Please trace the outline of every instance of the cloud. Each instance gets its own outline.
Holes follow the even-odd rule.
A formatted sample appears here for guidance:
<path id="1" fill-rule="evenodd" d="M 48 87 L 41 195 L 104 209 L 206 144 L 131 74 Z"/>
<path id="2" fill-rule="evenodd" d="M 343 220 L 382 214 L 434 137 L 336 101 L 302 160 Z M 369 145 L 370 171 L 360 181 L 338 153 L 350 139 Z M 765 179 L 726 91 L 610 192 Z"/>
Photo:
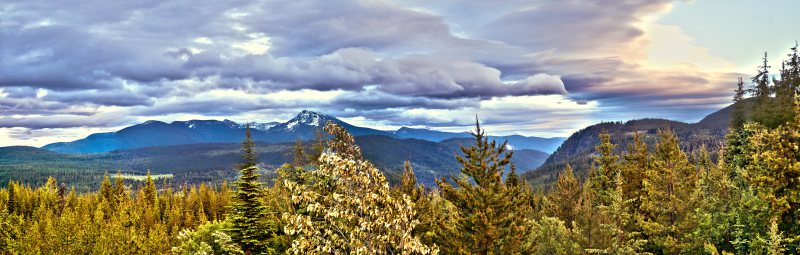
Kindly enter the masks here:
<path id="1" fill-rule="evenodd" d="M 726 103 L 737 74 L 707 68 L 725 61 L 715 58 L 696 69 L 652 64 L 658 59 L 673 63 L 697 52 L 712 56 L 700 47 L 677 48 L 687 54 L 673 56 L 649 55 L 651 50 L 669 48 L 660 38 L 673 38 L 682 44 L 691 40 L 671 27 L 650 26 L 658 15 L 670 10 L 670 1 L 535 0 L 477 1 L 451 0 L 429 1 L 325 1 L 321 0 L 275 1 L 232 1 L 190 0 L 38 3 L 11 0 L 0 21 L 0 116 L 1 126 L 34 128 L 117 127 L 135 123 L 141 119 L 166 117 L 275 118 L 308 108 L 348 118 L 392 125 L 415 125 L 456 128 L 471 124 L 470 117 L 479 112 L 488 123 L 509 130 L 516 128 L 533 132 L 540 129 L 550 133 L 574 131 L 587 121 L 634 116 L 645 109 L 655 117 L 696 118 L 700 109 L 712 109 Z M 541 101 L 556 105 L 531 104 L 525 100 Z M 499 104 L 524 105 L 505 109 Z"/>
<path id="2" fill-rule="evenodd" d="M 105 127 L 118 125 L 126 122 L 126 117 L 119 113 L 104 113 L 100 114 L 85 116 L 57 114 L 59 115 L 39 116 L 13 117 L 0 117 L 0 128 L 4 128 L 23 127 L 31 129 L 62 128 L 87 127 Z"/>

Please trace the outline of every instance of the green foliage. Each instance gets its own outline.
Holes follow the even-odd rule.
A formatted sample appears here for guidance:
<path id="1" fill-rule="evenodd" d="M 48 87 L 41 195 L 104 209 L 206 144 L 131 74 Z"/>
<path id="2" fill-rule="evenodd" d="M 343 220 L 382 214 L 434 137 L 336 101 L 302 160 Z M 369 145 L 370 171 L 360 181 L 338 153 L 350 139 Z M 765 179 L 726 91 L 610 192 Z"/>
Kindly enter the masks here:
<path id="1" fill-rule="evenodd" d="M 239 180 L 235 184 L 237 189 L 234 195 L 234 200 L 231 209 L 230 221 L 231 225 L 229 230 L 232 240 L 241 247 L 244 252 L 248 254 L 272 254 L 280 252 L 285 248 L 278 245 L 272 245 L 277 237 L 281 235 L 281 228 L 274 222 L 266 221 L 268 209 L 262 200 L 263 192 L 259 178 L 256 155 L 254 148 L 254 143 L 251 138 L 249 126 L 246 130 L 245 138 L 242 144 L 242 153 L 243 163 L 239 165 L 241 173 Z"/>
<path id="2" fill-rule="evenodd" d="M 504 254 L 531 253 L 534 247 L 530 240 L 533 229 L 532 220 L 525 217 L 532 209 L 529 202 L 526 189 L 505 184 L 501 179 L 512 156 L 512 152 L 507 152 L 505 142 L 498 146 L 495 141 L 489 142 L 484 132 L 476 121 L 476 128 L 473 134 L 476 143 L 470 147 L 462 147 L 463 157 L 457 155 L 457 159 L 462 165 L 461 172 L 463 176 L 450 182 L 446 179 L 437 180 L 443 197 L 457 208 L 458 215 L 455 224 L 455 232 L 448 235 L 451 250 L 447 252 L 467 254 Z"/>
<path id="3" fill-rule="evenodd" d="M 185 229 L 179 233 L 177 238 L 180 242 L 180 245 L 172 248 L 173 254 L 193 255 L 196 254 L 216 254 L 220 255 L 225 254 L 246 254 L 237 245 L 233 243 L 231 238 L 223 230 L 230 228 L 230 222 L 210 221 L 197 227 L 195 230 Z"/>
<path id="4" fill-rule="evenodd" d="M 225 214 L 225 197 L 230 196 L 222 189 L 206 189 L 202 192 L 195 186 L 179 192 L 165 191 L 157 198 L 157 204 L 165 204 L 159 212 L 154 212 L 144 196 L 133 196 L 122 187 L 124 198 L 108 201 L 101 192 L 77 194 L 73 191 L 66 194 L 66 188 L 55 185 L 55 179 L 51 179 L 46 185 L 37 188 L 33 188 L 15 183 L 11 183 L 8 189 L 0 189 L 0 204 L 3 204 L 0 213 L 0 254 L 161 254 L 170 253 L 171 247 L 179 245 L 178 233 L 181 229 L 192 228 L 204 223 L 204 218 L 218 218 Z M 11 212 L 4 206 L 8 204 L 7 194 L 9 190 L 14 190 L 15 209 Z M 223 202 L 213 206 L 202 206 L 203 202 Z M 139 195 L 145 193 L 140 189 Z"/>

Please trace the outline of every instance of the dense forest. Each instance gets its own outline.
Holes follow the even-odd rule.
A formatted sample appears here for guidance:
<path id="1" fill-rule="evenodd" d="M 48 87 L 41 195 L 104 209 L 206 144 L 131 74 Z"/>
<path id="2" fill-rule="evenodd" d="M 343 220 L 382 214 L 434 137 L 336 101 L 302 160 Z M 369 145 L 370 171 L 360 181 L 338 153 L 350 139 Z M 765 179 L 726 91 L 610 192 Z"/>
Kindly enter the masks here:
<path id="1" fill-rule="evenodd" d="M 598 135 L 599 145 L 594 148 L 585 178 L 576 177 L 577 170 L 567 163 L 557 176 L 556 182 L 547 190 L 531 188 L 518 174 L 505 144 L 489 140 L 477 122 L 472 144 L 461 146 L 462 154 L 455 156 L 462 175 L 452 178 L 440 178 L 430 187 L 419 186 L 411 165 L 406 163 L 398 185 L 390 185 L 385 176 L 364 155 L 351 134 L 334 122 L 324 126 L 331 138 L 311 144 L 296 143 L 293 147 L 292 163 L 281 166 L 268 186 L 259 175 L 256 147 L 248 129 L 242 149 L 238 181 L 216 185 L 185 185 L 164 179 L 160 185 L 148 174 L 143 183 L 126 181 L 120 176 L 105 176 L 97 192 L 79 193 L 51 178 L 37 188 L 12 181 L 0 193 L 0 254 L 415 254 L 797 254 L 800 250 L 800 110 L 797 94 L 800 87 L 800 61 L 795 47 L 777 76 L 770 76 L 766 60 L 748 89 L 740 79 L 733 101 L 740 102 L 750 95 L 752 104 L 737 104 L 724 142 L 713 154 L 703 145 L 691 155 L 681 148 L 679 136 L 669 128 L 658 131 L 654 147 L 648 146 L 637 131 L 633 135 L 633 142 L 620 150 L 607 131 Z"/>

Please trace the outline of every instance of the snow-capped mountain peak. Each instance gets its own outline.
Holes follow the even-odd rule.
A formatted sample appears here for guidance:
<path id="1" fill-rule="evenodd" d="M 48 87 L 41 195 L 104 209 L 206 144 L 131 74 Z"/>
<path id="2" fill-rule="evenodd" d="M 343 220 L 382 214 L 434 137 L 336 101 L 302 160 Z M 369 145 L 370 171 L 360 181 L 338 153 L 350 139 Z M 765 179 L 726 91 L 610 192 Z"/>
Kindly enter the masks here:
<path id="1" fill-rule="evenodd" d="M 286 130 L 293 130 L 297 126 L 302 124 L 302 126 L 320 127 L 324 125 L 329 121 L 334 121 L 335 118 L 322 114 L 312 111 L 307 110 L 303 110 L 296 116 L 281 126 Z"/>
<path id="2" fill-rule="evenodd" d="M 260 123 L 252 122 L 254 123 L 250 123 L 251 127 L 251 128 L 262 131 L 266 131 L 271 128 L 278 125 L 280 123 L 276 122 Z"/>

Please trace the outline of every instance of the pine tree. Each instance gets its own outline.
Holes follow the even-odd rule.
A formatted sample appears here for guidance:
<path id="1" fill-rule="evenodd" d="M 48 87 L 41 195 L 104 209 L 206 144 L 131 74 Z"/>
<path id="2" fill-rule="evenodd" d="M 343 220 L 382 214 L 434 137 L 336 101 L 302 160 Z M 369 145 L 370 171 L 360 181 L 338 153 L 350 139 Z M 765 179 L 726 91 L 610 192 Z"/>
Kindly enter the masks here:
<path id="1" fill-rule="evenodd" d="M 509 188 L 515 188 L 522 187 L 523 183 L 518 174 L 517 175 L 516 167 L 512 162 L 510 165 L 509 163 L 510 169 L 510 171 L 506 174 L 506 178 L 505 183 L 508 187 Z"/>
<path id="2" fill-rule="evenodd" d="M 424 188 L 417 185 L 417 180 L 412 167 L 410 161 L 406 160 L 404 163 L 404 170 L 401 178 L 401 182 L 399 188 L 400 193 L 408 195 L 411 200 L 417 202 L 422 198 Z"/>
<path id="3" fill-rule="evenodd" d="M 268 241 L 277 234 L 277 227 L 271 227 L 266 225 L 262 220 L 266 218 L 268 210 L 261 199 L 263 191 L 259 182 L 259 176 L 257 164 L 257 160 L 254 148 L 255 144 L 252 140 L 249 125 L 246 129 L 245 138 L 242 144 L 242 155 L 243 163 L 239 165 L 240 175 L 239 180 L 234 184 L 237 188 L 229 217 L 231 224 L 230 232 L 232 240 L 239 245 L 246 254 L 259 254 L 266 253 L 270 254 L 280 252 L 267 245 Z"/>
<path id="4" fill-rule="evenodd" d="M 693 212 L 697 208 L 697 204 L 692 197 L 698 181 L 697 169 L 690 165 L 686 154 L 680 150 L 678 140 L 671 130 L 659 131 L 659 141 L 656 146 L 652 163 L 652 167 L 648 169 L 643 186 L 646 194 L 642 199 L 642 208 L 645 216 L 642 228 L 652 242 L 648 245 L 653 252 L 668 254 L 677 254 L 685 251 L 688 245 L 684 235 L 694 228 L 695 224 L 692 220 Z"/>
<path id="5" fill-rule="evenodd" d="M 144 200 L 149 207 L 154 208 L 157 203 L 157 189 L 153 180 L 151 174 L 150 170 L 148 168 L 147 172 L 144 189 L 143 188 Z M 110 180 L 109 182 L 109 197 L 110 195 Z"/>
<path id="6" fill-rule="evenodd" d="M 737 88 L 734 90 L 735 94 L 733 99 L 734 105 L 734 109 L 732 113 L 731 119 L 730 128 L 735 130 L 739 129 L 743 126 L 746 121 L 745 114 L 745 106 L 743 102 L 746 91 L 743 87 L 744 83 L 741 77 L 738 78 Z"/>
<path id="7" fill-rule="evenodd" d="M 251 129 L 249 125 L 247 125 L 245 131 L 245 138 L 242 143 L 242 158 L 243 162 L 237 167 L 240 171 L 248 168 L 257 166 L 257 155 L 255 151 L 255 143 L 252 139 L 251 133 Z"/>
<path id="8" fill-rule="evenodd" d="M 476 129 L 472 134 L 475 138 L 475 144 L 470 147 L 460 147 L 464 156 L 456 156 L 457 160 L 462 165 L 461 172 L 464 177 L 449 181 L 445 179 L 437 180 L 443 197 L 454 205 L 458 210 L 459 215 L 455 228 L 458 233 L 452 233 L 449 240 L 453 245 L 449 246 L 460 248 L 453 253 L 488 254 L 526 254 L 532 252 L 534 245 L 529 242 L 532 231 L 532 222 L 522 215 L 528 214 L 532 209 L 526 193 L 521 188 L 511 188 L 502 182 L 502 176 L 512 157 L 512 152 L 506 152 L 506 142 L 498 146 L 495 141 L 489 142 L 484 130 L 480 128 L 480 124 L 476 120 Z"/>
<path id="9" fill-rule="evenodd" d="M 308 162 L 313 165 L 316 165 L 320 156 L 321 156 L 324 151 L 325 145 L 325 134 L 322 132 L 325 130 L 315 129 L 315 136 L 313 141 L 311 145 L 311 152 L 308 156 Z"/>
<path id="10" fill-rule="evenodd" d="M 293 158 L 292 165 L 296 167 L 301 167 L 301 168 L 307 165 L 308 156 L 305 151 L 305 148 L 301 140 L 298 139 L 294 144 L 292 148 L 292 154 Z"/>
<path id="11" fill-rule="evenodd" d="M 755 97 L 755 105 L 753 111 L 753 121 L 772 128 L 776 127 L 780 124 L 778 119 L 776 119 L 775 110 L 776 105 L 772 97 L 775 91 L 770 82 L 769 68 L 772 67 L 768 65 L 767 53 L 765 51 L 762 66 L 759 66 L 758 74 L 751 78 L 753 85 L 750 90 L 752 95 Z"/>
<path id="12" fill-rule="evenodd" d="M 549 208 L 550 214 L 564 221 L 569 227 L 575 222 L 581 193 L 581 188 L 574 174 L 571 166 L 568 163 L 565 169 L 559 176 L 553 191 L 547 197 L 550 202 Z"/>
<path id="13" fill-rule="evenodd" d="M 108 174 L 104 174 L 100 189 L 100 193 L 103 199 L 104 199 L 109 202 L 112 202 L 116 200 L 113 197 L 112 185 L 109 177 Z"/>
<path id="14" fill-rule="evenodd" d="M 644 174 L 650 166 L 649 157 L 647 146 L 638 131 L 634 133 L 633 140 L 634 138 L 633 144 L 630 144 L 627 152 L 624 156 L 625 161 L 623 162 L 621 172 L 624 181 L 623 188 L 624 200 L 632 200 L 631 205 L 637 214 L 641 204 L 641 198 L 644 194 L 643 187 Z"/>
<path id="15" fill-rule="evenodd" d="M 601 214 L 608 219 L 608 223 L 600 224 L 601 230 L 604 234 L 612 237 L 610 242 L 605 249 L 587 249 L 588 253 L 601 254 L 648 254 L 642 250 L 648 241 L 642 238 L 642 233 L 635 231 L 628 231 L 632 228 L 630 225 L 634 224 L 637 219 L 635 213 L 632 212 L 632 202 L 636 199 L 625 199 L 624 188 L 623 190 L 624 182 L 621 173 L 617 173 L 614 179 L 615 187 L 609 194 L 610 201 L 609 205 L 602 205 L 598 207 Z"/>
<path id="16" fill-rule="evenodd" d="M 16 183 L 13 181 L 9 181 L 8 186 L 8 196 L 7 205 L 6 207 L 9 214 L 13 214 L 17 212 L 17 198 Z"/>
<path id="17" fill-rule="evenodd" d="M 121 172 L 118 171 L 115 176 L 115 181 L 113 194 L 114 196 L 114 200 L 116 204 L 120 204 L 126 202 L 129 197 L 126 191 L 126 188 L 124 183 L 124 179 L 122 176 Z"/>
<path id="18" fill-rule="evenodd" d="M 607 205 L 610 201 L 609 193 L 613 192 L 615 187 L 614 178 L 620 171 L 619 161 L 619 156 L 614 154 L 614 149 L 616 145 L 611 143 L 611 135 L 605 131 L 599 135 L 600 143 L 595 149 L 598 156 L 593 156 L 594 161 L 597 166 L 597 171 L 593 171 L 589 178 L 591 178 L 594 190 L 597 196 L 595 202 L 599 205 Z"/>
<path id="19" fill-rule="evenodd" d="M 746 183 L 753 191 L 758 199 L 765 201 L 769 204 L 769 217 L 779 219 L 779 229 L 789 235 L 788 251 L 797 252 L 800 248 L 800 148 L 800 118 L 796 115 L 793 121 L 774 130 L 757 125 L 749 125 L 744 128 L 748 131 L 752 131 L 748 141 L 750 146 L 749 151 L 744 151 L 743 155 L 746 159 L 747 164 L 743 166 L 742 176 Z M 769 223 L 762 218 L 761 227 L 765 228 Z M 800 106 L 797 107 L 796 112 L 800 112 Z"/>

